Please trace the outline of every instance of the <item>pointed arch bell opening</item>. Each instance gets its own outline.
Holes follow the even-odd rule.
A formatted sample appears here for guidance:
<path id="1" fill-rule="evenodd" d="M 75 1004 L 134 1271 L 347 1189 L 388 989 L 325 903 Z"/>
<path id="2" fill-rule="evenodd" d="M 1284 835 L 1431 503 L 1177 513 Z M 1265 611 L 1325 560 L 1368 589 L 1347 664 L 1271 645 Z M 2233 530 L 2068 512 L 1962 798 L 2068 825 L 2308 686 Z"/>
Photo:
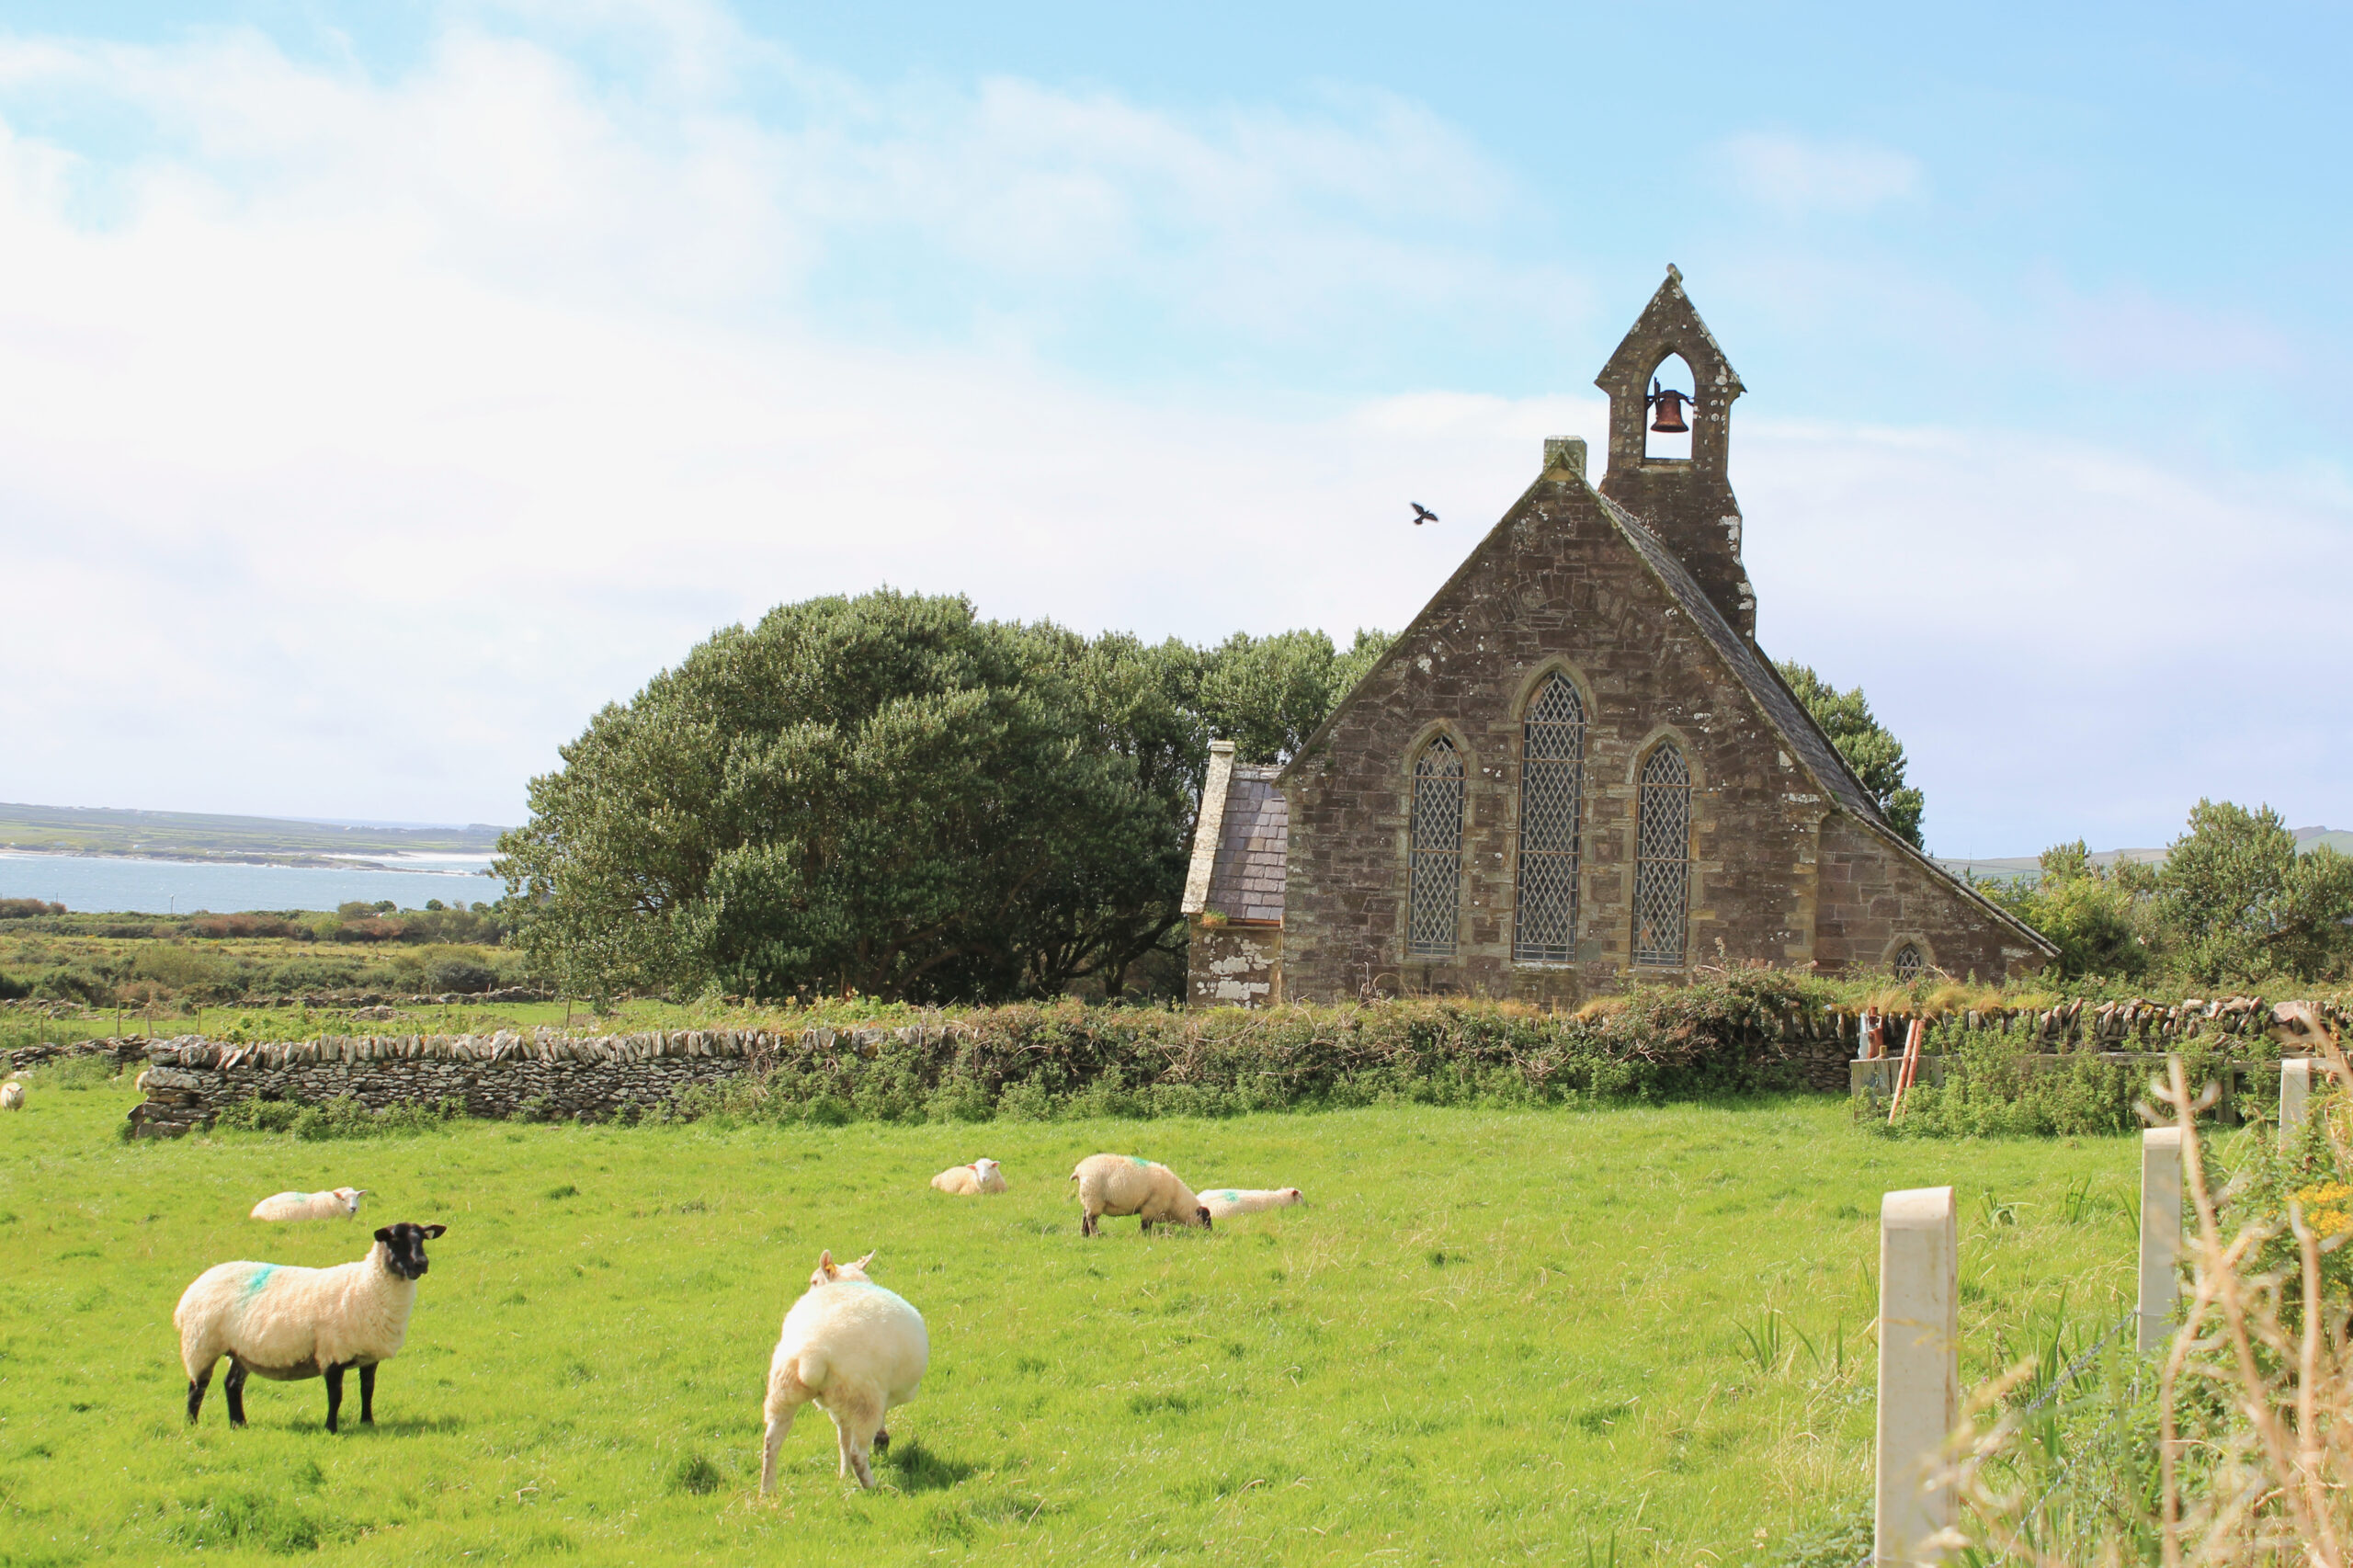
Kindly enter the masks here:
<path id="1" fill-rule="evenodd" d="M 1519 962 L 1563 963 L 1574 960 L 1577 910 L 1582 785 L 1586 722 L 1583 701 L 1574 683 L 1556 672 L 1545 677 L 1527 709 L 1523 725 L 1514 958 Z"/>
<path id="2" fill-rule="evenodd" d="M 1415 760 L 1413 772 L 1409 858 L 1408 955 L 1419 957 L 1442 957 L 1454 955 L 1458 941 L 1465 767 L 1461 755 L 1450 739 L 1441 734 L 1431 739 Z"/>
<path id="3" fill-rule="evenodd" d="M 1633 961 L 1638 965 L 1680 967 L 1687 961 L 1690 863 L 1690 773 L 1681 749 L 1669 741 L 1660 745 L 1644 763 L 1640 778 L 1634 907 Z"/>

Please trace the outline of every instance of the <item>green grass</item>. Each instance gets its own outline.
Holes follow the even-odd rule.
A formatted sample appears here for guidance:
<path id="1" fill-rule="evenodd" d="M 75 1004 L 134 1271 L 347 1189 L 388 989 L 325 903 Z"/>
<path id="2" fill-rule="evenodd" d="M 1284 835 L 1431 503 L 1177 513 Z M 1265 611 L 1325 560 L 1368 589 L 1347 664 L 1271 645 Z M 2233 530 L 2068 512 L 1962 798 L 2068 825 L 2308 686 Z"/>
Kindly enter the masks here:
<path id="1" fill-rule="evenodd" d="M 40 1080 L 24 1113 L 0 1117 L 0 1564 L 265 1559 L 297 1551 L 365 1562 L 1101 1561 L 1459 1562 L 1500 1561 L 1738 1562 L 1788 1535 L 1840 1527 L 1869 1493 L 1877 1200 L 1885 1188 L 1950 1182 L 1962 1189 L 1965 1379 L 2048 1340 L 2105 1328 L 2132 1284 L 2131 1139 L 1899 1144 L 1859 1135 L 1837 1099 L 1549 1113 L 1396 1108 L 1215 1121 L 635 1130 L 467 1123 L 415 1137 L 318 1145 L 258 1135 L 124 1146 L 112 1134 L 132 1094 L 83 1068 L 77 1084 Z M 359 1255 L 366 1230 L 345 1223 L 267 1228 L 243 1217 L 260 1195 L 347 1183 L 376 1189 L 362 1222 L 446 1221 L 404 1353 L 381 1374 L 378 1426 L 326 1435 L 320 1383 L 249 1385 L 250 1428 L 230 1431 L 216 1383 L 200 1428 L 187 1428 L 170 1311 L 200 1268 L 236 1256 L 319 1266 Z M 779 1496 L 756 1498 L 761 1386 L 780 1315 L 824 1248 L 879 1251 L 874 1274 L 925 1312 L 934 1351 L 921 1399 L 895 1415 L 884 1491 L 862 1496 L 835 1479 L 831 1423 L 808 1410 L 782 1453 Z M 1309 1205 L 1145 1241 L 1129 1221 L 1082 1242 L 1066 1173 L 1097 1148 L 1150 1154 L 1203 1183 L 1302 1186 Z M 1005 1161 L 1010 1193 L 951 1200 L 926 1187 L 933 1171 L 984 1153 Z"/>

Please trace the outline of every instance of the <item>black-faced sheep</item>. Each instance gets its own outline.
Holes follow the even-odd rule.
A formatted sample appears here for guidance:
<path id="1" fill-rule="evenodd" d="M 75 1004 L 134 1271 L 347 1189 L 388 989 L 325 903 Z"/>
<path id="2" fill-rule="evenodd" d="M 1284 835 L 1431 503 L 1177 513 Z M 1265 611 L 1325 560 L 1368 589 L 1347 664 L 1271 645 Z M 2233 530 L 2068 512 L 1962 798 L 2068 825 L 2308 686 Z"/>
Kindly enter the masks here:
<path id="1" fill-rule="evenodd" d="M 1154 1222 L 1169 1222 L 1207 1229 L 1211 1227 L 1211 1212 L 1168 1167 L 1132 1156 L 1099 1153 L 1081 1161 L 1072 1175 L 1083 1208 L 1082 1234 L 1099 1233 L 1099 1217 L 1140 1216 L 1142 1233 L 1149 1233 Z"/>
<path id="2" fill-rule="evenodd" d="M 371 1424 L 376 1366 L 401 1349 L 420 1278 L 428 1269 L 424 1243 L 443 1234 L 447 1227 L 403 1222 L 375 1231 L 375 1244 L 364 1259 L 323 1269 L 244 1261 L 222 1264 L 205 1271 L 186 1290 L 173 1315 L 188 1376 L 187 1414 L 194 1424 L 215 1367 L 223 1355 L 233 1361 L 223 1387 L 232 1426 L 244 1425 L 243 1390 L 249 1374 L 284 1381 L 324 1376 L 327 1394 L 327 1430 L 336 1431 L 345 1371 L 356 1366 L 360 1370 L 361 1421 Z"/>
<path id="3" fill-rule="evenodd" d="M 999 1163 L 994 1159 L 981 1158 L 967 1165 L 960 1165 L 942 1172 L 931 1178 L 930 1185 L 935 1188 L 950 1195 L 964 1196 L 1003 1192 L 1007 1189 Z"/>
<path id="4" fill-rule="evenodd" d="M 788 1312 L 773 1355 L 764 1407 L 765 1431 L 760 1492 L 772 1491 L 779 1451 L 801 1405 L 813 1402 L 827 1412 L 836 1427 L 840 1474 L 870 1490 L 875 1484 L 870 1454 L 887 1449 L 886 1412 L 915 1398 L 928 1361 L 928 1338 L 922 1317 L 909 1302 L 867 1278 L 864 1267 L 874 1255 L 837 1267 L 826 1251 L 812 1277 L 811 1288 Z"/>

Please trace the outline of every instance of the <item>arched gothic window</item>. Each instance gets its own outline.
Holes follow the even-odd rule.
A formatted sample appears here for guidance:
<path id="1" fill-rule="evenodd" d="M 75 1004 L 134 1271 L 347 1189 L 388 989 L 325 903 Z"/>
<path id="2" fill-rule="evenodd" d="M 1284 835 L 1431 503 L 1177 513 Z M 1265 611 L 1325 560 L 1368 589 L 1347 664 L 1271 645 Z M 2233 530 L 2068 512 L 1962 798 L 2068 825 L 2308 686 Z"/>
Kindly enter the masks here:
<path id="1" fill-rule="evenodd" d="M 1906 982 L 1917 979 L 1926 966 L 1924 956 L 1915 943 L 1906 942 L 1893 955 L 1891 965 L 1896 978 Z"/>
<path id="2" fill-rule="evenodd" d="M 1431 740 L 1415 763 L 1410 828 L 1410 892 L 1407 951 L 1412 956 L 1451 956 L 1456 950 L 1459 922 L 1464 767 L 1455 745 L 1442 734 Z"/>
<path id="3" fill-rule="evenodd" d="M 1642 965 L 1682 966 L 1686 960 L 1689 874 L 1690 795 L 1689 773 L 1679 748 L 1671 743 L 1661 744 L 1646 762 L 1641 775 L 1634 910 L 1633 962 Z"/>
<path id="4" fill-rule="evenodd" d="M 1576 688 L 1564 676 L 1549 675 L 1528 710 L 1524 722 L 1514 959 L 1525 962 L 1566 962 L 1574 960 L 1577 896 L 1582 761 L 1586 716 Z"/>

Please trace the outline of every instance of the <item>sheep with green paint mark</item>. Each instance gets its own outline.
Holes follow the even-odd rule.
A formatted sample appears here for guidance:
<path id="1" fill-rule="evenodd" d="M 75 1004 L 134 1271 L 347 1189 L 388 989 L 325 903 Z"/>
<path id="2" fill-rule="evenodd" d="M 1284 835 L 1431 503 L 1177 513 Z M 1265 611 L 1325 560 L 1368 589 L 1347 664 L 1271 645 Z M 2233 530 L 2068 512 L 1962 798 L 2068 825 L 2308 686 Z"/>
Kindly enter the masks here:
<path id="1" fill-rule="evenodd" d="M 356 1367 L 360 1371 L 361 1421 L 371 1424 L 376 1366 L 401 1350 L 420 1278 L 428 1269 L 424 1243 L 443 1234 L 447 1227 L 404 1222 L 377 1230 L 369 1255 L 360 1260 L 324 1269 L 245 1261 L 224 1263 L 205 1271 L 185 1290 L 173 1315 L 188 1377 L 187 1415 L 193 1425 L 217 1363 L 225 1356 L 233 1362 L 223 1386 L 232 1426 L 244 1426 L 243 1390 L 249 1374 L 283 1381 L 324 1377 L 328 1400 L 327 1430 L 336 1431 L 345 1371 Z"/>
<path id="2" fill-rule="evenodd" d="M 1133 1156 L 1099 1153 L 1081 1161 L 1072 1175 L 1083 1208 L 1082 1234 L 1099 1234 L 1099 1218 L 1138 1215 L 1142 1233 L 1148 1234 L 1156 1221 L 1211 1229 L 1212 1213 L 1169 1167 Z"/>
<path id="3" fill-rule="evenodd" d="M 1300 1188 L 1288 1187 L 1279 1189 L 1207 1189 L 1198 1196 L 1215 1219 L 1227 1219 L 1235 1215 L 1260 1212 L 1281 1207 L 1302 1204 L 1303 1197 Z"/>

